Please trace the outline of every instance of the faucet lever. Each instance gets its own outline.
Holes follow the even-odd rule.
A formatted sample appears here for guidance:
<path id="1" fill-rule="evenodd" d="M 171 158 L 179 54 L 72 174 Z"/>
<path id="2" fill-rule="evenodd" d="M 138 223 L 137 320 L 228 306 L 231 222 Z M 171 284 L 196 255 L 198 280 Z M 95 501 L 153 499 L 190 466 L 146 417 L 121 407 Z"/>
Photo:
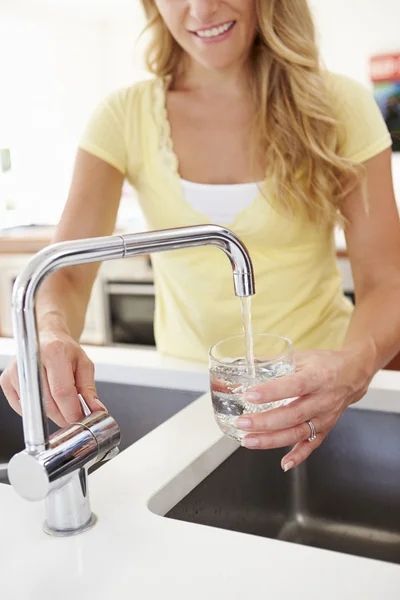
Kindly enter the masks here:
<path id="1" fill-rule="evenodd" d="M 78 393 L 78 397 L 80 401 L 83 411 L 85 417 L 86 417 L 92 414 L 92 412 L 81 394 Z"/>
<path id="2" fill-rule="evenodd" d="M 101 461 L 106 461 L 110 460 L 115 457 L 119 454 L 119 449 L 117 445 L 109 450 L 102 456 Z M 91 410 L 81 394 L 78 393 L 78 397 L 80 401 L 85 417 L 87 417 L 93 414 Z"/>

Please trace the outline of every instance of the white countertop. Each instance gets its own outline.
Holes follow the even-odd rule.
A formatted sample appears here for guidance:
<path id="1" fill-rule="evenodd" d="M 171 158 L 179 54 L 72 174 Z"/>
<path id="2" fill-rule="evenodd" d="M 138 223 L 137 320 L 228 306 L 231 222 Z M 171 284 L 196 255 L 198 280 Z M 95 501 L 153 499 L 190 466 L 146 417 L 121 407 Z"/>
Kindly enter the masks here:
<path id="1" fill-rule="evenodd" d="M 179 359 L 162 356 L 153 349 L 136 349 L 124 347 L 101 347 L 84 345 L 83 347 L 95 365 L 95 377 L 97 381 L 103 381 L 124 383 L 132 385 L 150 385 L 156 387 L 204 392 L 208 389 L 208 373 L 206 365 Z M 0 338 L 0 371 L 5 369 L 10 360 L 15 355 L 15 343 L 11 338 Z"/>
<path id="2" fill-rule="evenodd" d="M 66 600 L 76 596 L 99 600 L 197 599 L 240 600 L 250 597 L 279 600 L 307 599 L 330 600 L 399 600 L 400 566 L 275 540 L 167 519 L 160 516 L 173 506 L 231 453 L 238 445 L 222 435 L 214 421 L 210 400 L 207 393 L 90 476 L 91 507 L 100 520 L 92 530 L 76 537 L 63 539 L 49 537 L 42 532 L 43 504 L 25 502 L 8 486 L 0 484 L 0 596 L 2 600 Z M 187 389 L 207 389 L 207 374 L 205 366 L 161 357 L 157 352 L 85 347 L 88 354 L 96 363 L 96 379 Z M 382 372 L 377 374 L 361 407 L 400 412 L 400 372 Z M 5 367 L 14 350 L 12 340 L 0 340 L 0 369 Z"/>

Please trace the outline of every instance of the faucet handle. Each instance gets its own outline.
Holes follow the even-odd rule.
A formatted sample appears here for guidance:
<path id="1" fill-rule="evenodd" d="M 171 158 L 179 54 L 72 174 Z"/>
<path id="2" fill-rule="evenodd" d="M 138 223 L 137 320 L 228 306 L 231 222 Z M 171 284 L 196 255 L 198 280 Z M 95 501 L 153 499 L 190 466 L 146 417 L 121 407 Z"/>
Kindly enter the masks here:
<path id="1" fill-rule="evenodd" d="M 86 417 L 93 413 L 92 412 L 81 394 L 78 393 L 78 397 L 80 401 L 83 411 L 85 417 Z"/>
<path id="2" fill-rule="evenodd" d="M 97 458 L 96 462 L 110 460 L 119 454 L 119 449 L 117 444 L 116 446 L 111 448 L 101 455 L 101 458 Z M 78 393 L 78 397 L 82 407 L 85 417 L 89 417 L 93 414 L 91 410 L 82 395 Z"/>

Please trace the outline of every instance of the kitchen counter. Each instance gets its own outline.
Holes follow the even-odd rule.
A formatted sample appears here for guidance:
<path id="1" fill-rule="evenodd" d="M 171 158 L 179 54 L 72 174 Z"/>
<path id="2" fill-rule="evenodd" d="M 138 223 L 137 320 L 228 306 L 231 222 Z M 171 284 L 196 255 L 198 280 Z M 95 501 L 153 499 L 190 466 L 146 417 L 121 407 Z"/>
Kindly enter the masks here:
<path id="1" fill-rule="evenodd" d="M 30 503 L 19 498 L 10 486 L 0 485 L 0 526 L 1 536 L 0 589 L 3 600 L 51 600 L 55 597 L 66 600 L 77 595 L 98 600 L 165 599 L 199 600 L 204 598 L 238 600 L 250 597 L 281 600 L 305 599 L 332 600 L 398 600 L 400 584 L 400 566 L 260 537 L 167 519 L 160 516 L 166 512 L 236 449 L 236 443 L 223 436 L 214 421 L 209 394 L 203 394 L 200 398 L 90 476 L 90 489 L 92 508 L 99 518 L 98 524 L 90 531 L 72 538 L 51 538 L 42 532 L 43 507 L 41 503 Z M 96 378 L 100 380 L 136 383 L 202 391 L 207 389 L 206 366 L 162 357 L 154 351 L 84 347 L 96 366 Z M 366 408 L 400 412 L 400 374 L 387 371 L 376 374 L 366 398 L 358 405 Z M 13 340 L 0 339 L 0 369 L 5 367 L 14 352 Z"/>
<path id="2" fill-rule="evenodd" d="M 38 252 L 52 242 L 52 238 L 55 232 L 55 226 L 49 225 L 27 225 L 25 226 L 17 226 L 4 229 L 0 229 L 0 253 L 7 254 L 28 254 Z M 125 230 L 116 229 L 115 234 L 124 233 Z"/>
<path id="3" fill-rule="evenodd" d="M 194 362 L 162 356 L 153 349 L 141 349 L 121 347 L 100 347 L 83 345 L 84 350 L 95 364 L 95 377 L 97 381 L 117 382 L 132 385 L 150 385 L 154 387 L 197 391 L 203 393 L 208 390 L 208 370 L 206 365 Z M 12 338 L 0 338 L 0 371 L 4 370 L 15 353 L 15 343 Z"/>
<path id="4" fill-rule="evenodd" d="M 33 227 L 15 227 L 0 230 L 0 253 L 9 254 L 26 254 L 35 253 L 39 251 L 50 243 L 54 231 L 54 227 L 46 226 L 37 226 Z"/>

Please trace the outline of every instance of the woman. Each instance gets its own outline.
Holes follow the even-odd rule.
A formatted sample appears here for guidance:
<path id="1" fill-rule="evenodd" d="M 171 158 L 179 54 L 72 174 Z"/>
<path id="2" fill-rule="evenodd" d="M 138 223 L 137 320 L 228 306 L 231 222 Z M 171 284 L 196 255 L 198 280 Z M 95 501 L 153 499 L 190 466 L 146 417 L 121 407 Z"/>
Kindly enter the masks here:
<path id="1" fill-rule="evenodd" d="M 371 94 L 352 80 L 320 69 L 311 16 L 305 0 L 142 0 L 153 37 L 148 52 L 148 64 L 155 77 L 113 94 L 96 109 L 80 144 L 70 193 L 54 241 L 113 234 L 124 176 L 136 188 L 150 229 L 214 222 L 230 227 L 247 245 L 253 260 L 258 291 L 253 300 L 253 330 L 283 334 L 292 339 L 298 352 L 296 374 L 263 384 L 251 391 L 254 403 L 299 396 L 290 406 L 240 419 L 238 425 L 248 432 L 242 444 L 249 448 L 295 447 L 281 460 L 285 472 L 304 461 L 321 443 L 346 408 L 364 396 L 372 376 L 400 350 L 400 227 L 392 185 L 390 136 Z M 232 291 L 231 274 L 224 257 L 213 248 L 156 254 L 153 259 L 157 295 L 156 328 L 157 349 L 164 354 L 205 361 L 210 344 L 241 330 L 240 309 Z M 102 407 L 96 396 L 93 365 L 78 344 L 97 266 L 85 265 L 54 273 L 41 287 L 37 309 L 48 413 L 60 426 L 80 418 L 79 391 L 93 410 Z M 333 228 L 336 220 L 343 220 L 355 284 L 356 309 L 344 298 L 335 259 Z M 14 361 L 1 377 L 1 385 L 12 407 L 19 412 L 17 372 Z M 311 442 L 309 420 L 315 425 L 316 439 Z"/>

